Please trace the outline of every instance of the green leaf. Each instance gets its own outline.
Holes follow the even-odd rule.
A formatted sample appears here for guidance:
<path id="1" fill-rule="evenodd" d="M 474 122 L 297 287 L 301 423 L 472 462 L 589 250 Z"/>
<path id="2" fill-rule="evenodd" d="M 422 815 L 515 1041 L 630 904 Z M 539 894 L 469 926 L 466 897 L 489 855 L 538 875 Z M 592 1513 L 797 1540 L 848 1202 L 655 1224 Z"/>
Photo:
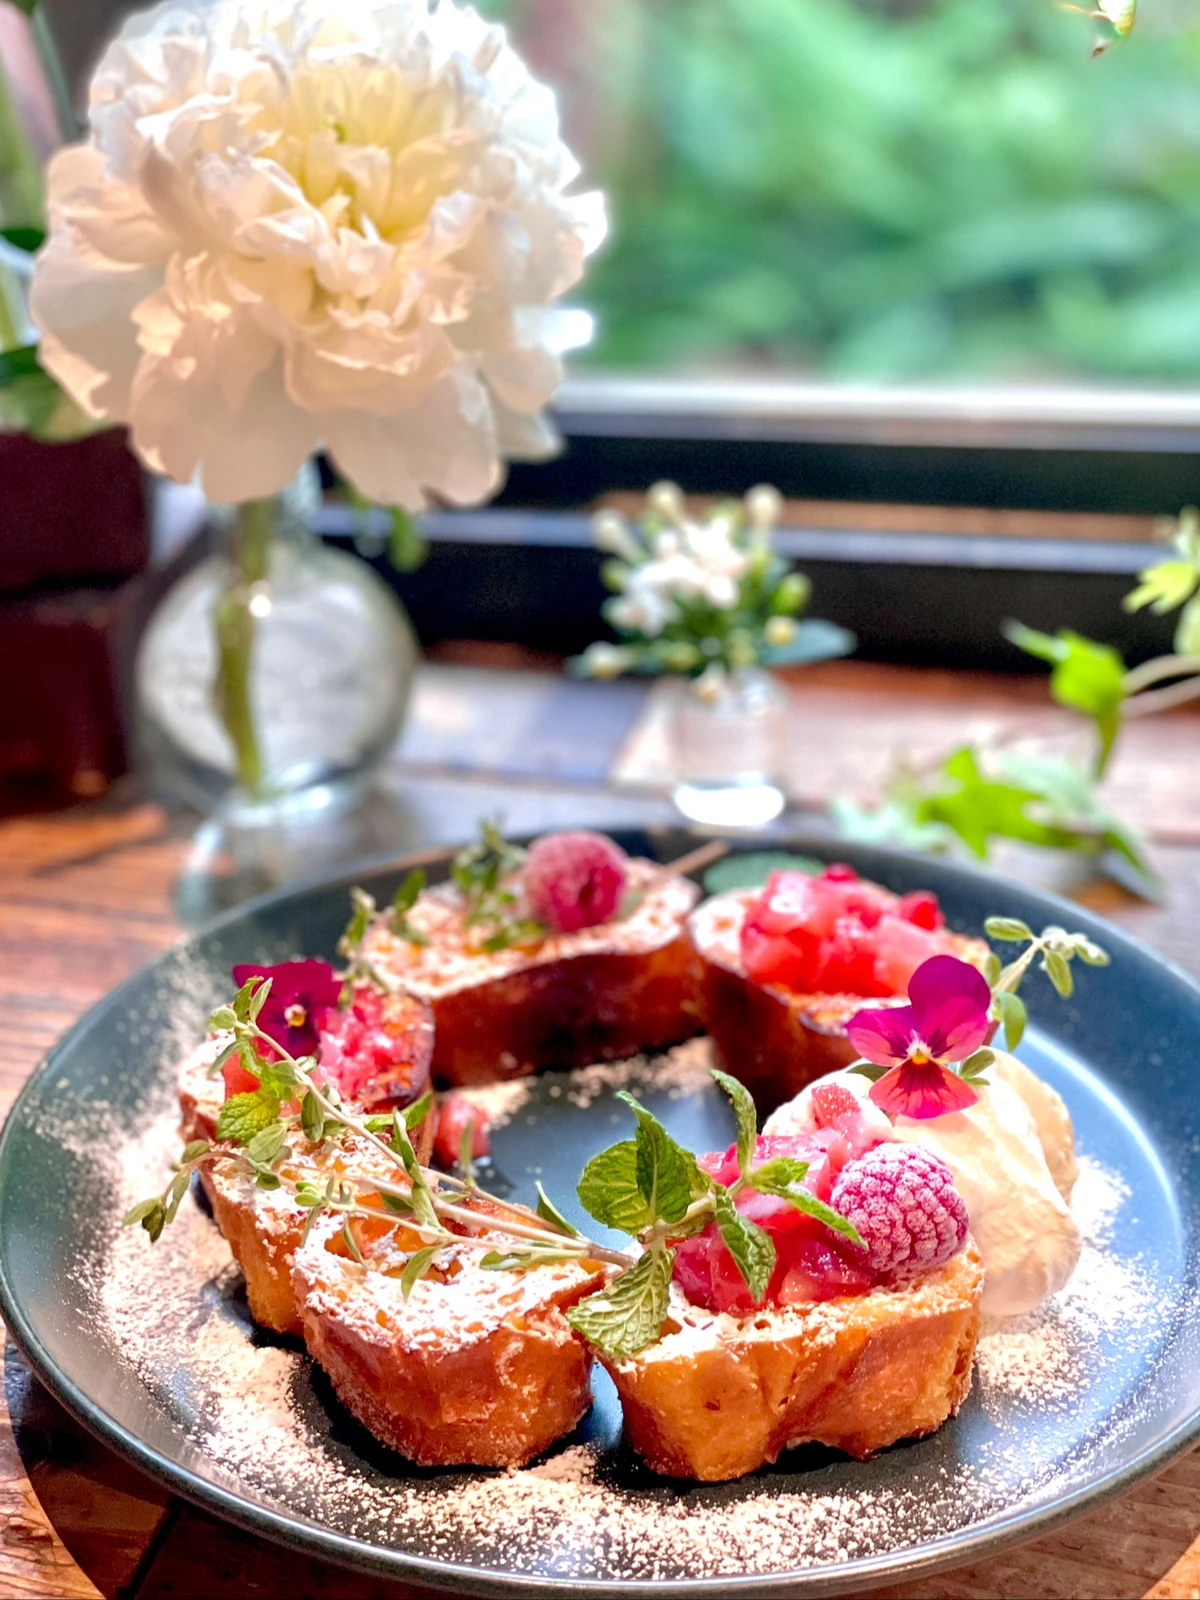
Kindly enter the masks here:
<path id="1" fill-rule="evenodd" d="M 877 1082 L 891 1070 L 889 1067 L 869 1062 L 864 1060 L 853 1064 L 848 1070 L 853 1073 L 864 1077 L 873 1082 Z"/>
<path id="2" fill-rule="evenodd" d="M 799 621 L 792 639 L 786 645 L 774 646 L 764 644 L 759 653 L 761 664 L 768 666 L 778 666 L 802 664 L 848 656 L 857 648 L 857 637 L 846 629 L 826 620 L 813 618 Z"/>
<path id="3" fill-rule="evenodd" d="M 988 937 L 1005 942 L 1024 942 L 1034 939 L 1033 931 L 1021 919 L 992 916 L 985 920 L 984 928 Z"/>
<path id="4" fill-rule="evenodd" d="M 1155 614 L 1163 615 L 1184 604 L 1200 584 L 1200 572 L 1195 563 L 1187 560 L 1166 560 L 1145 569 L 1139 574 L 1139 583 L 1122 601 L 1123 608 L 1129 612 L 1135 612 L 1148 606 Z"/>
<path id="5" fill-rule="evenodd" d="M 391 525 L 388 546 L 389 559 L 394 568 L 401 573 L 409 573 L 416 570 L 423 564 L 428 552 L 427 544 L 414 517 L 398 505 L 387 508 Z"/>
<path id="6" fill-rule="evenodd" d="M 19 250 L 32 254 L 41 248 L 46 239 L 45 229 L 33 226 L 12 226 L 0 229 L 0 237 Z M 23 5 L 22 9 L 31 11 L 38 0 L 30 0 L 29 5 Z M 21 5 L 21 0 L 15 2 Z"/>
<path id="7" fill-rule="evenodd" d="M 122 1219 L 125 1226 L 135 1225 L 143 1222 L 155 1212 L 162 1208 L 163 1202 L 156 1196 L 138 1203 L 127 1212 Z"/>
<path id="8" fill-rule="evenodd" d="M 1075 953 L 1087 964 L 1094 966 L 1106 966 L 1110 964 L 1111 958 L 1106 950 L 1082 934 L 1076 934 L 1072 936 Z"/>
<path id="9" fill-rule="evenodd" d="M 1192 598 L 1184 607 L 1179 618 L 1173 640 L 1175 652 L 1186 655 L 1200 655 L 1200 594 Z"/>
<path id="10" fill-rule="evenodd" d="M 293 1097 L 291 1092 L 301 1087 L 301 1081 L 295 1067 L 290 1061 L 279 1059 L 272 1061 L 260 1060 L 256 1062 L 262 1089 L 281 1100 Z M 317 1065 L 313 1059 L 307 1058 L 309 1068 Z"/>
<path id="11" fill-rule="evenodd" d="M 1059 996 L 1065 999 L 1070 997 L 1074 990 L 1074 980 L 1068 960 L 1058 951 L 1053 949 L 1046 949 L 1043 953 L 1041 964 Z"/>
<path id="12" fill-rule="evenodd" d="M 728 1189 L 720 1185 L 713 1185 L 718 1230 L 747 1286 L 755 1305 L 760 1304 L 765 1294 L 776 1259 L 775 1247 L 770 1235 L 738 1210 Z"/>
<path id="13" fill-rule="evenodd" d="M 921 820 L 941 823 L 957 834 L 972 852 L 985 859 L 993 837 L 1005 837 L 1045 846 L 1069 847 L 1073 841 L 1067 831 L 1036 820 L 1028 814 L 1027 806 L 1041 798 L 1035 789 L 986 777 L 979 767 L 975 750 L 964 746 L 952 754 L 943 765 L 941 777 L 953 786 L 927 796 L 917 808 Z"/>
<path id="14" fill-rule="evenodd" d="M 280 1106 L 279 1098 L 265 1089 L 237 1094 L 223 1101 L 218 1117 L 217 1130 L 218 1139 L 246 1145 L 259 1133 L 278 1119 Z"/>
<path id="15" fill-rule="evenodd" d="M 1010 991 L 998 989 L 993 994 L 993 1005 L 1004 1030 L 1006 1047 L 1010 1052 L 1015 1050 L 1021 1042 L 1027 1022 L 1027 1008 L 1018 995 Z"/>
<path id="16" fill-rule="evenodd" d="M 39 4 L 41 0 L 10 0 L 8 1 L 27 16 L 32 16 Z"/>
<path id="17" fill-rule="evenodd" d="M 538 1197 L 536 1210 L 537 1215 L 570 1237 L 580 1237 L 579 1230 L 573 1227 L 555 1206 L 546 1194 L 539 1179 L 535 1185 Z"/>
<path id="18" fill-rule="evenodd" d="M 176 1174 L 170 1186 L 169 1195 L 165 1208 L 165 1223 L 173 1222 L 183 1198 L 190 1188 L 191 1170 L 185 1167 Z"/>
<path id="19" fill-rule="evenodd" d="M 668 1312 L 672 1262 L 672 1254 L 660 1245 L 644 1253 L 638 1263 L 603 1289 L 579 1302 L 567 1311 L 567 1320 L 576 1331 L 615 1360 L 626 1359 L 658 1339 Z"/>
<path id="20" fill-rule="evenodd" d="M 183 1165 L 193 1163 L 208 1153 L 211 1147 L 209 1141 L 202 1139 L 190 1141 L 185 1147 L 181 1154 L 180 1160 Z"/>
<path id="21" fill-rule="evenodd" d="M 1132 30 L 1136 19 L 1136 10 L 1137 0 L 1097 0 L 1097 8 L 1111 25 L 1118 37 L 1126 38 Z"/>
<path id="22" fill-rule="evenodd" d="M 855 1227 L 838 1212 L 804 1188 L 794 1169 L 801 1168 L 807 1171 L 807 1164 L 786 1158 L 777 1158 L 752 1171 L 750 1185 L 760 1193 L 775 1195 L 786 1200 L 798 1210 L 820 1221 L 858 1246 L 863 1242 Z"/>
<path id="23" fill-rule="evenodd" d="M 1003 774 L 1034 793 L 1038 812 L 1057 835 L 1057 846 L 1094 854 L 1104 851 L 1115 852 L 1134 868 L 1139 885 L 1138 891 L 1154 899 L 1158 883 L 1146 858 L 1142 840 L 1130 826 L 1103 804 L 1096 790 L 1094 777 L 1070 759 L 1028 752 L 1007 751 L 999 760 Z"/>
<path id="24" fill-rule="evenodd" d="M 418 867 L 409 872 L 397 890 L 393 900 L 393 909 L 402 916 L 412 909 L 426 884 L 426 874 L 423 868 Z"/>
<path id="25" fill-rule="evenodd" d="M 402 1114 L 405 1127 L 410 1131 L 416 1128 L 429 1115 L 433 1102 L 433 1094 L 431 1090 L 426 1090 L 420 1097 L 405 1108 Z"/>
<path id="26" fill-rule="evenodd" d="M 1082 712 L 1095 722 L 1100 741 L 1096 767 L 1097 774 L 1103 772 L 1121 724 L 1121 711 L 1125 698 L 1125 664 L 1120 654 L 1111 647 L 1080 635 L 1069 629 L 1062 629 L 1052 636 L 1010 621 L 1002 629 L 1008 639 L 1026 652 L 1053 663 L 1049 686 L 1053 697 L 1061 705 Z"/>
<path id="27" fill-rule="evenodd" d="M 221 1006 L 212 1012 L 207 1021 L 207 1026 L 210 1031 L 223 1031 L 233 1028 L 239 1020 L 233 1008 L 229 1006 Z"/>
<path id="28" fill-rule="evenodd" d="M 815 875 L 824 871 L 824 863 L 815 858 L 780 852 L 750 852 L 729 855 L 708 869 L 704 878 L 704 887 L 707 894 L 714 895 L 736 890 L 764 886 L 773 871 L 793 871 Z"/>
<path id="29" fill-rule="evenodd" d="M 983 1073 L 995 1063 L 995 1052 L 990 1048 L 982 1047 L 960 1064 L 959 1074 L 964 1080 L 969 1082 L 979 1079 Z"/>
<path id="30" fill-rule="evenodd" d="M 591 1159 L 585 1167 L 577 1186 L 577 1195 L 588 1214 L 604 1225 L 634 1236 L 654 1220 L 639 1187 L 636 1141 L 630 1140 L 615 1144 Z"/>
<path id="31" fill-rule="evenodd" d="M 708 1191 L 709 1183 L 697 1167 L 694 1157 L 676 1142 L 657 1118 L 627 1091 L 619 1091 L 616 1096 L 632 1109 L 637 1119 L 636 1154 L 638 1187 L 653 1221 L 675 1223 L 682 1219 L 692 1201 Z"/>
<path id="32" fill-rule="evenodd" d="M 745 1086 L 731 1076 L 717 1069 L 711 1069 L 711 1075 L 731 1098 L 737 1121 L 737 1150 L 740 1176 L 744 1179 L 754 1158 L 757 1136 L 757 1114 L 752 1096 Z"/>
<path id="33" fill-rule="evenodd" d="M 288 1129 L 282 1121 L 276 1121 L 257 1132 L 247 1143 L 247 1155 L 256 1164 L 268 1165 L 283 1151 Z"/>
<path id="34" fill-rule="evenodd" d="M 360 887 L 356 886 L 351 889 L 352 915 L 338 943 L 338 951 L 346 956 L 352 954 L 361 943 L 376 911 L 376 904 L 372 896 Z"/>
<path id="35" fill-rule="evenodd" d="M 38 358 L 38 348 L 35 344 L 0 351 L 0 387 L 10 386 L 19 380 L 42 372 Z"/>
<path id="36" fill-rule="evenodd" d="M 311 1142 L 318 1143 L 323 1139 L 326 1119 L 324 1109 L 313 1093 L 307 1091 L 302 1097 L 300 1102 L 302 1131 Z"/>
<path id="37" fill-rule="evenodd" d="M 409 1258 L 402 1275 L 400 1282 L 402 1297 L 407 1299 L 417 1283 L 428 1271 L 441 1246 L 432 1244 L 417 1251 Z"/>
<path id="38" fill-rule="evenodd" d="M 874 807 L 863 806 L 845 796 L 832 796 L 828 807 L 831 820 L 839 836 L 852 842 L 876 845 L 892 845 L 917 852 L 931 852 L 944 849 L 951 839 L 951 830 L 941 823 L 923 819 L 919 799 L 890 795 Z"/>

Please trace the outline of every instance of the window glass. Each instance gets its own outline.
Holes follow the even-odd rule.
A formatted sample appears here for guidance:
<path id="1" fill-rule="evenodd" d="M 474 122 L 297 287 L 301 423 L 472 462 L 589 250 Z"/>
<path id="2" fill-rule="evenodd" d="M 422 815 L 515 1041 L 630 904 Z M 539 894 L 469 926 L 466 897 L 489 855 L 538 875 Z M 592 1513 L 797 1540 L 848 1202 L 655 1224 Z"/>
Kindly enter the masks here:
<path id="1" fill-rule="evenodd" d="M 541 76 L 558 85 L 568 137 L 611 200 L 612 236 L 577 297 L 597 314 L 597 339 L 577 362 L 595 369 L 816 376 L 862 380 L 1096 381 L 1186 385 L 1200 376 L 1200 9 L 1193 0 L 1147 0 L 1132 38 L 1092 60 L 1090 22 L 1049 0 L 549 0 L 483 0 L 484 9 L 505 21 Z"/>

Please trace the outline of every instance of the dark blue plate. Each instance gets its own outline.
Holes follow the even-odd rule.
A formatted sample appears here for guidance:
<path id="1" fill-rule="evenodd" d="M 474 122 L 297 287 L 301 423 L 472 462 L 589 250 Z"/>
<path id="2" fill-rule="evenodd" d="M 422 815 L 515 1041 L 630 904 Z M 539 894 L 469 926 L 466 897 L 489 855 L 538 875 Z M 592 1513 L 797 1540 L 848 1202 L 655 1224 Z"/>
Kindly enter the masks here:
<path id="1" fill-rule="evenodd" d="M 175 1062 L 200 1037 L 209 1008 L 228 996 L 231 963 L 334 953 L 352 880 L 388 897 L 404 865 L 273 896 L 231 914 L 145 968 L 91 1011 L 30 1080 L 0 1137 L 0 1300 L 13 1337 L 44 1381 L 87 1426 L 176 1491 L 262 1534 L 377 1573 L 474 1595 L 588 1591 L 600 1594 L 824 1594 L 910 1579 L 1034 1535 L 1126 1488 L 1200 1439 L 1197 1236 L 1200 1213 L 1200 987 L 1153 952 L 1075 907 L 958 866 L 838 845 L 859 871 L 896 889 L 933 888 L 954 927 L 977 933 L 990 912 L 1083 929 L 1112 952 L 1109 970 L 1081 969 L 1075 999 L 1060 1003 L 1040 975 L 1026 983 L 1033 1024 L 1020 1054 L 1069 1101 L 1085 1166 L 1083 1202 L 1096 1234 L 1075 1287 L 1046 1313 L 987 1336 L 981 1377 L 961 1415 L 935 1436 L 863 1464 L 807 1449 L 736 1485 L 702 1486 L 654 1481 L 620 1445 L 618 1406 L 603 1374 L 585 1427 L 532 1473 L 507 1475 L 417 1471 L 376 1444 L 345 1415 L 299 1348 L 254 1331 L 210 1221 L 187 1200 L 173 1245 L 152 1247 L 118 1221 L 137 1184 L 166 1181 Z M 528 1198 L 536 1176 L 569 1212 L 582 1161 L 627 1126 L 612 1074 L 541 1077 L 495 1134 L 495 1181 Z M 722 1146 L 731 1128 L 723 1101 L 693 1076 L 662 1080 L 654 1069 L 631 1074 L 647 1101 L 694 1149 Z M 670 861 L 695 844 L 692 834 L 617 835 L 628 849 Z M 827 856 L 828 842 L 802 839 L 795 850 Z"/>

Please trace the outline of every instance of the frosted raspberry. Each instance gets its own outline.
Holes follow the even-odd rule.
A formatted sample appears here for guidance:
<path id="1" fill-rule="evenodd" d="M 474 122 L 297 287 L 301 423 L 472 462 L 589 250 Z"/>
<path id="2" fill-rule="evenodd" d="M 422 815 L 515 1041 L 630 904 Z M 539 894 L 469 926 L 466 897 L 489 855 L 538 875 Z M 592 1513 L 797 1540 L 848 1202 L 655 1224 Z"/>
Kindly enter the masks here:
<path id="1" fill-rule="evenodd" d="M 918 1146 L 891 1143 L 878 1146 L 844 1168 L 830 1196 L 832 1206 L 852 1223 L 867 1244 L 869 1268 L 878 1276 L 900 1281 L 944 1264 L 962 1248 L 969 1230 L 966 1206 L 953 1185 L 953 1174 L 943 1161 Z"/>
<path id="2" fill-rule="evenodd" d="M 523 872 L 524 889 L 531 913 L 538 921 L 559 932 L 568 933 L 606 922 L 616 914 L 621 902 L 628 875 L 628 857 L 613 841 L 600 834 L 582 831 L 547 834 L 531 844 Z"/>

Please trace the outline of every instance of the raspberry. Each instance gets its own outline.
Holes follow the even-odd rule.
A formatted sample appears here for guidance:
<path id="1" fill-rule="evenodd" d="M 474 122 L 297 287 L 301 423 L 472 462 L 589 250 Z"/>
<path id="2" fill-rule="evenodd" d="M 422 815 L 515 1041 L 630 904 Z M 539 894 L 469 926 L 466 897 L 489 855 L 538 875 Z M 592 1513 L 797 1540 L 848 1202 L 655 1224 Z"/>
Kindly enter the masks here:
<path id="1" fill-rule="evenodd" d="M 523 872 L 525 895 L 534 918 L 557 932 L 569 933 L 609 921 L 619 908 L 627 880 L 628 857 L 614 842 L 602 835 L 583 831 L 551 834 L 539 838 L 530 847 Z"/>
<path id="2" fill-rule="evenodd" d="M 821 1084 L 814 1088 L 811 1098 L 814 1119 L 818 1128 L 827 1128 L 836 1126 L 838 1118 L 849 1115 L 858 1116 L 861 1110 L 861 1102 L 848 1088 L 840 1084 Z"/>
<path id="3" fill-rule="evenodd" d="M 940 1159 L 916 1145 L 881 1144 L 844 1168 L 831 1195 L 831 1206 L 853 1224 L 867 1245 L 867 1265 L 878 1276 L 900 1281 L 945 1264 L 964 1244 L 969 1230 L 966 1206 L 954 1187 L 952 1172 Z"/>

